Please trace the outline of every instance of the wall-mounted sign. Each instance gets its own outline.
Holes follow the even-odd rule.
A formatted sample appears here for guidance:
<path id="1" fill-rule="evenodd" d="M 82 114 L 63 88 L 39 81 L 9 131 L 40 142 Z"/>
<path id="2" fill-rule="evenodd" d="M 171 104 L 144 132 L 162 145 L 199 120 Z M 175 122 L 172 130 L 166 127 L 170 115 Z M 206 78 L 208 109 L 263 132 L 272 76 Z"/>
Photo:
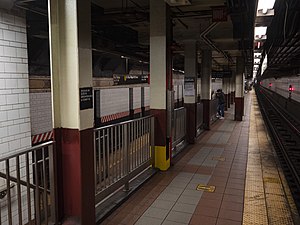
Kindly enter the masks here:
<path id="1" fill-rule="evenodd" d="M 186 77 L 184 79 L 184 92 L 185 96 L 195 96 L 195 80 L 194 78 Z"/>
<path id="2" fill-rule="evenodd" d="M 85 88 L 81 88 L 79 89 L 80 93 L 80 110 L 83 110 L 93 108 L 93 94 L 92 87 L 87 87 Z"/>
<path id="3" fill-rule="evenodd" d="M 113 75 L 114 85 L 124 85 L 133 84 L 148 83 L 148 75 Z"/>

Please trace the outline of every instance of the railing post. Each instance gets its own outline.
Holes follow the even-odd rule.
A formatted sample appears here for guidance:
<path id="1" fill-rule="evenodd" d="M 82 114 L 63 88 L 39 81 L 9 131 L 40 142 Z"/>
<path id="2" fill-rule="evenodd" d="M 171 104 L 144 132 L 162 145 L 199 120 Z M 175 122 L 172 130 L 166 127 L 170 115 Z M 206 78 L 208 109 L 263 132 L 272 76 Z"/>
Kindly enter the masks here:
<path id="1" fill-rule="evenodd" d="M 151 117 L 150 120 L 150 144 L 151 152 L 152 164 L 152 168 L 155 168 L 155 139 L 154 135 L 155 129 L 154 131 L 155 127 L 155 117 Z"/>
<path id="2" fill-rule="evenodd" d="M 129 123 L 124 126 L 124 128 L 125 150 L 125 160 L 124 158 L 126 176 L 128 176 L 128 175 L 130 171 L 130 139 L 130 123 Z M 124 185 L 124 191 L 128 191 L 130 190 L 129 183 L 129 179 Z"/>
<path id="3" fill-rule="evenodd" d="M 97 176 L 98 172 L 97 167 L 97 135 L 99 139 L 98 140 L 100 143 L 100 137 L 99 133 L 100 133 L 99 131 L 93 132 L 93 138 L 94 136 L 93 140 L 94 144 L 93 142 L 94 150 L 94 175 L 95 183 L 94 190 L 95 188 L 94 192 L 96 195 L 97 187 Z M 100 179 L 99 184 L 101 181 Z M 99 171 L 101 172 L 100 169 Z M 100 165 L 100 162 L 99 163 Z"/>
<path id="4" fill-rule="evenodd" d="M 54 141 L 53 145 L 49 145 L 49 151 L 48 149 L 49 157 L 49 169 L 50 187 L 51 203 L 51 222 L 55 223 L 53 224 L 58 224 L 58 210 L 57 187 L 57 179 L 56 174 L 57 174 L 56 159 L 55 147 L 55 143 Z"/>

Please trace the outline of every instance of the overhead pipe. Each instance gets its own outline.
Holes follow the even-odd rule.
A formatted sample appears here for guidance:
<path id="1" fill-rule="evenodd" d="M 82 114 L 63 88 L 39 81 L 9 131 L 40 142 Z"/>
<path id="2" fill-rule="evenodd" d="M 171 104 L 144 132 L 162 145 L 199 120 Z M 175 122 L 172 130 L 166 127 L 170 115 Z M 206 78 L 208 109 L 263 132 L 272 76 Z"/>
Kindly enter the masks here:
<path id="1" fill-rule="evenodd" d="M 200 32 L 200 36 L 204 41 L 205 43 L 214 49 L 219 53 L 221 53 L 224 57 L 226 59 L 232 63 L 233 63 L 233 60 L 230 58 L 229 57 L 225 52 L 217 47 L 207 36 L 218 24 L 220 22 L 215 22 L 211 24 L 201 33 Z"/>
<path id="2" fill-rule="evenodd" d="M 19 0 L 21 1 L 16 1 L 14 5 L 18 8 L 32 12 L 43 16 L 47 16 L 47 12 L 41 12 L 30 8 L 23 5 L 25 2 L 25 4 L 29 2 L 35 1 L 37 0 L 28 1 L 30 0 Z"/>

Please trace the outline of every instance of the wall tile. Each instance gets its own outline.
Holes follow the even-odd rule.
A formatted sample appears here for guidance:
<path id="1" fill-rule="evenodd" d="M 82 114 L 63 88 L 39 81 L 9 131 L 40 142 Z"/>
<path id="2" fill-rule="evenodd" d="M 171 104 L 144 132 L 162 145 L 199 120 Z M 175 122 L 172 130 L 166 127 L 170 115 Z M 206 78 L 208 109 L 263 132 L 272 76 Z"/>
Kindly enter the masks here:
<path id="1" fill-rule="evenodd" d="M 18 94 L 11 94 L 13 95 L 8 95 L 6 96 L 7 100 L 7 104 L 14 104 L 19 103 L 19 101 Z"/>
<path id="2" fill-rule="evenodd" d="M 7 79 L 5 80 L 6 88 L 10 89 L 17 88 L 18 85 L 18 81 L 15 79 Z"/>
<path id="3" fill-rule="evenodd" d="M 9 41 L 16 41 L 16 32 L 7 30 L 3 30 L 3 39 Z"/>
<path id="4" fill-rule="evenodd" d="M 10 110 L 8 114 L 8 120 L 14 120 L 19 118 L 19 110 Z"/>
<path id="5" fill-rule="evenodd" d="M 15 63 L 5 63 L 5 72 L 8 73 L 16 73 L 17 69 L 17 64 Z"/>
<path id="6" fill-rule="evenodd" d="M 9 135 L 15 135 L 19 133 L 20 133 L 20 125 L 13 125 L 8 127 L 8 131 Z"/>
<path id="7" fill-rule="evenodd" d="M 11 57 L 15 57 L 17 56 L 17 52 L 16 48 L 12 47 L 4 46 L 3 49 L 3 56 Z"/>

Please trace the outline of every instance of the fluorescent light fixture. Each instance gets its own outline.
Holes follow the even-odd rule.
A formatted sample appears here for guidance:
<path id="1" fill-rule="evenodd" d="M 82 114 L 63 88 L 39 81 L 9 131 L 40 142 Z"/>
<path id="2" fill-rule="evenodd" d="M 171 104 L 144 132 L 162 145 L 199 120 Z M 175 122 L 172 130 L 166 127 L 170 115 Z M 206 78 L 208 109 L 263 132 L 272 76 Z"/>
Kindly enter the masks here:
<path id="1" fill-rule="evenodd" d="M 259 0 L 257 10 L 261 10 L 261 8 L 263 13 L 267 13 L 268 9 L 273 9 L 274 5 L 276 0 Z"/>
<path id="2" fill-rule="evenodd" d="M 262 75 L 267 68 L 267 65 L 268 59 L 267 55 L 266 55 L 263 61 L 261 72 Z"/>
<path id="3" fill-rule="evenodd" d="M 191 4 L 190 0 L 165 0 L 165 2 L 166 2 L 171 6 L 178 6 L 191 5 Z"/>
<path id="4" fill-rule="evenodd" d="M 263 53 L 254 53 L 254 57 L 257 58 L 261 57 L 261 54 Z"/>
<path id="5" fill-rule="evenodd" d="M 267 30 L 267 26 L 262 26 L 260 27 L 255 27 L 255 36 L 261 37 L 260 36 L 266 35 Z"/>

